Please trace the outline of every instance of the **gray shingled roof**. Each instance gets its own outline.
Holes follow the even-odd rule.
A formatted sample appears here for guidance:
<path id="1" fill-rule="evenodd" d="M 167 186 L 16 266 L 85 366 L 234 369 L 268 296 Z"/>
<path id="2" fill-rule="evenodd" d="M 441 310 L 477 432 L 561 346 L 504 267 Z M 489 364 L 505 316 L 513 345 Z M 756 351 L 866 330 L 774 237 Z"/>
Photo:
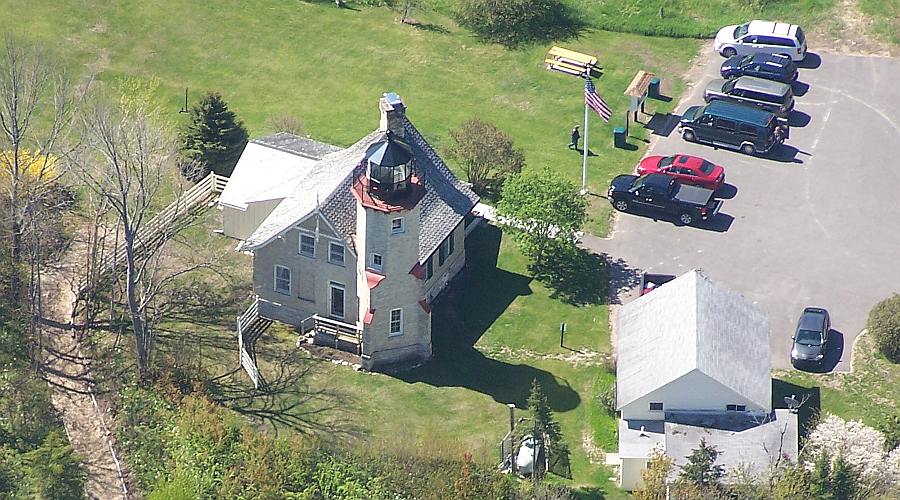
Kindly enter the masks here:
<path id="1" fill-rule="evenodd" d="M 618 313 L 617 345 L 617 403 L 620 408 L 696 370 L 708 376 L 763 408 L 771 408 L 771 357 L 769 346 L 767 317 L 761 310 L 736 292 L 717 286 L 702 272 L 694 270 L 623 306 Z"/>
<path id="2" fill-rule="evenodd" d="M 306 156 L 315 159 L 321 159 L 326 155 L 340 150 L 342 148 L 285 132 L 279 132 L 251 141 L 258 143 L 274 148 Z"/>
<path id="3" fill-rule="evenodd" d="M 352 176 L 354 169 L 363 158 L 366 149 L 372 144 L 383 138 L 385 132 L 375 131 L 343 151 L 329 154 L 318 163 L 304 180 L 299 183 L 294 193 L 283 201 L 279 205 L 244 244 L 245 248 L 253 249 L 264 245 L 315 210 L 317 192 L 320 212 L 351 246 L 356 229 L 356 200 L 350 190 L 353 180 Z M 424 262 L 472 208 L 478 202 L 478 196 L 456 178 L 443 161 L 408 119 L 404 117 L 405 140 L 411 146 L 419 169 L 424 179 L 426 194 L 420 202 L 420 216 L 419 263 Z"/>

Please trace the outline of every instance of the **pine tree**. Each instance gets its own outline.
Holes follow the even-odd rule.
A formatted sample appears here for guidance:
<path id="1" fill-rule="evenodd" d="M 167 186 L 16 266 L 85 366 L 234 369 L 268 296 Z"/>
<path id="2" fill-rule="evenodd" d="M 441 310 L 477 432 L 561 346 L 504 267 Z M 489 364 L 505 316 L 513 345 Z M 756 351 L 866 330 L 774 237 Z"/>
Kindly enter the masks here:
<path id="1" fill-rule="evenodd" d="M 235 113 L 229 110 L 227 104 L 218 92 L 209 92 L 190 110 L 190 121 L 182 134 L 182 153 L 186 161 L 182 170 L 185 175 L 195 180 L 204 177 L 211 171 L 219 175 L 230 176 L 248 140 L 248 133 L 242 122 L 236 119 Z"/>
<path id="2" fill-rule="evenodd" d="M 562 434 L 560 424 L 554 420 L 553 413 L 537 379 L 533 379 L 532 387 L 527 402 L 534 431 L 538 434 L 534 437 L 537 439 L 541 436 L 546 436 L 548 441 L 545 445 L 545 450 L 549 445 L 549 449 L 553 455 L 549 457 L 552 461 L 557 457 L 568 456 L 568 448 L 562 441 Z M 537 472 L 537 459 L 534 467 Z"/>
<path id="3" fill-rule="evenodd" d="M 831 459 L 826 450 L 822 449 L 814 462 L 813 466 L 811 482 L 811 493 L 814 498 L 827 499 L 831 498 L 831 476 L 832 472 L 831 465 Z"/>
<path id="4" fill-rule="evenodd" d="M 715 446 L 706 444 L 705 439 L 701 439 L 698 448 L 693 450 L 691 454 L 687 457 L 687 462 L 682 468 L 680 479 L 686 482 L 697 486 L 703 489 L 714 488 L 719 485 L 719 481 L 724 474 L 724 468 L 720 465 L 715 465 L 719 453 Z"/>
<path id="5" fill-rule="evenodd" d="M 851 464 L 846 461 L 841 454 L 838 454 L 834 460 L 831 467 L 831 473 L 829 478 L 831 497 L 837 500 L 849 500 L 857 498 L 857 491 L 860 478 L 858 473 Z"/>

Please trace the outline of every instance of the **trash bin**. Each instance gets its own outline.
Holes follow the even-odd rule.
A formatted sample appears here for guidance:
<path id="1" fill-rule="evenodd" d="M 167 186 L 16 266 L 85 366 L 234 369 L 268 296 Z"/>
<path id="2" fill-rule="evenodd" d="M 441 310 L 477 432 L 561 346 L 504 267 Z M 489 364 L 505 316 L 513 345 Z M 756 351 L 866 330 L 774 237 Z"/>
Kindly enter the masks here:
<path id="1" fill-rule="evenodd" d="M 620 148 L 624 148 L 626 145 L 626 129 L 623 127 L 616 127 L 614 130 L 614 146 Z"/>
<path id="2" fill-rule="evenodd" d="M 660 78 L 654 76 L 650 81 L 649 85 L 648 94 L 650 97 L 657 98 L 661 95 L 659 89 L 660 82 Z"/>

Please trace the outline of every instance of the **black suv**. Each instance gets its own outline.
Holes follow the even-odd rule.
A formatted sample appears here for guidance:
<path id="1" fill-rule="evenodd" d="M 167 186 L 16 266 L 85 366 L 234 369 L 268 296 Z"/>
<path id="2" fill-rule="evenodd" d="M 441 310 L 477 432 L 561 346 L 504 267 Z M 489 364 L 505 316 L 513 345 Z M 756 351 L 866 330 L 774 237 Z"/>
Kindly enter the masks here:
<path id="1" fill-rule="evenodd" d="M 798 75 L 797 65 L 787 55 L 775 54 L 755 53 L 757 54 L 730 57 L 723 62 L 720 71 L 722 77 L 728 79 L 740 76 L 750 76 L 787 83 L 791 83 L 797 79 Z"/>
<path id="2" fill-rule="evenodd" d="M 738 150 L 745 154 L 767 153 L 789 136 L 788 124 L 779 120 L 774 113 L 743 105 L 719 100 L 715 100 L 705 106 L 692 106 L 685 111 L 678 126 L 684 140 L 691 142 L 695 141 Z"/>

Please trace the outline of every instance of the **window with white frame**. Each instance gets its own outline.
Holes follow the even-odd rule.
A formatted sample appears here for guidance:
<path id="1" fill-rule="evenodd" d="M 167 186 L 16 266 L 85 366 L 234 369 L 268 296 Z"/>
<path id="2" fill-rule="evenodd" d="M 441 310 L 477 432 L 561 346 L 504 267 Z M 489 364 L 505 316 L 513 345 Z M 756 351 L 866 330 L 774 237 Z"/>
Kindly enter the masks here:
<path id="1" fill-rule="evenodd" d="M 431 256 L 426 260 L 426 264 L 425 268 L 426 272 L 425 274 L 426 280 L 427 280 L 432 278 L 434 273 L 433 256 Z"/>
<path id="2" fill-rule="evenodd" d="M 393 234 L 404 233 L 403 218 L 394 218 L 391 222 L 391 233 Z"/>
<path id="3" fill-rule="evenodd" d="M 663 411 L 663 403 L 661 402 L 651 402 L 650 401 L 649 406 L 650 411 Z"/>
<path id="4" fill-rule="evenodd" d="M 315 248 L 316 244 L 315 237 L 307 234 L 301 233 L 299 241 L 299 253 L 304 256 L 315 257 Z"/>
<path id="5" fill-rule="evenodd" d="M 726 407 L 726 411 L 739 411 L 741 412 L 746 411 L 746 405 L 731 404 L 727 404 Z"/>
<path id="6" fill-rule="evenodd" d="M 345 289 L 344 285 L 336 282 L 331 282 L 329 286 L 330 290 L 330 295 L 329 316 L 339 319 L 343 319 L 345 315 Z"/>
<path id="7" fill-rule="evenodd" d="M 390 312 L 390 327 L 389 334 L 392 336 L 400 335 L 403 333 L 402 328 L 402 309 L 392 309 Z"/>
<path id="8" fill-rule="evenodd" d="M 274 271 L 274 289 L 276 292 L 289 295 L 291 292 L 291 272 L 289 268 L 280 265 L 276 265 Z"/>
<path id="9" fill-rule="evenodd" d="M 382 255 L 375 253 L 371 254 L 371 269 L 381 272 L 383 268 L 383 259 Z"/>
<path id="10" fill-rule="evenodd" d="M 344 265 L 345 261 L 345 246 L 339 243 L 329 242 L 329 262 L 333 264 Z"/>

